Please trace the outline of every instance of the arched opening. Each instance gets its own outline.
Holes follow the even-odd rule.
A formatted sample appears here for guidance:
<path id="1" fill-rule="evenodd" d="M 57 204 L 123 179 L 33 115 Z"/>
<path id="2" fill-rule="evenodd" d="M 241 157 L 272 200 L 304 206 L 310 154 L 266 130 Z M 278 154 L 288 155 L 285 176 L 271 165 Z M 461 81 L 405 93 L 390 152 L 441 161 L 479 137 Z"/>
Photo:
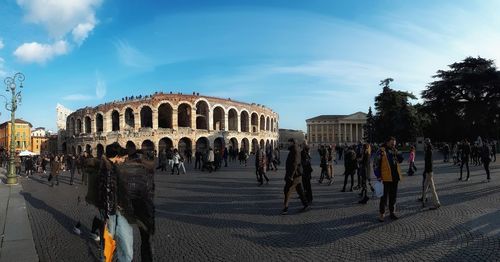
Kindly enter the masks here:
<path id="1" fill-rule="evenodd" d="M 266 140 L 265 148 L 266 150 L 271 147 L 270 142 L 269 140 Z"/>
<path id="2" fill-rule="evenodd" d="M 258 132 L 258 115 L 256 113 L 252 113 L 251 118 L 252 133 L 253 132 Z"/>
<path id="3" fill-rule="evenodd" d="M 64 142 L 62 144 L 62 153 L 66 155 L 68 153 L 67 150 L 67 144 L 68 143 Z"/>
<path id="4" fill-rule="evenodd" d="M 165 137 L 159 140 L 159 152 L 166 152 L 166 150 L 174 148 L 173 147 L 173 143 L 171 139 L 167 137 Z"/>
<path id="5" fill-rule="evenodd" d="M 152 109 L 148 106 L 143 106 L 140 112 L 141 122 L 141 127 L 144 128 L 151 128 L 153 127 L 152 114 Z"/>
<path id="6" fill-rule="evenodd" d="M 189 155 L 188 151 L 191 151 L 192 145 L 192 143 L 190 139 L 186 137 L 179 139 L 178 148 L 178 150 L 180 154 L 186 157 Z M 192 155 L 192 152 L 191 153 Z"/>
<path id="7" fill-rule="evenodd" d="M 225 147 L 224 139 L 220 137 L 219 137 L 214 140 L 214 152 L 218 152 L 220 153 Z"/>
<path id="8" fill-rule="evenodd" d="M 238 129 L 238 114 L 236 110 L 234 109 L 230 109 L 228 113 L 228 130 L 235 131 L 239 130 Z"/>
<path id="9" fill-rule="evenodd" d="M 106 146 L 105 152 L 107 157 L 113 157 L 121 153 L 122 149 L 121 145 L 117 142 L 115 142 L 111 144 Z"/>
<path id="10" fill-rule="evenodd" d="M 207 130 L 209 126 L 208 122 L 209 118 L 209 107 L 206 101 L 199 101 L 196 105 L 196 129 Z"/>
<path id="11" fill-rule="evenodd" d="M 82 147 L 79 145 L 77 148 L 77 154 L 80 155 L 82 154 Z"/>
<path id="12" fill-rule="evenodd" d="M 101 157 L 104 153 L 104 148 L 102 144 L 97 144 L 96 148 L 97 158 L 101 158 Z"/>
<path id="13" fill-rule="evenodd" d="M 243 151 L 247 153 L 249 152 L 249 140 L 247 138 L 243 138 L 241 142 L 241 147 L 240 151 Z"/>
<path id="14" fill-rule="evenodd" d="M 228 152 L 234 152 L 232 151 L 237 150 L 239 149 L 238 145 L 239 146 L 238 140 L 235 138 L 231 138 L 230 141 L 229 149 L 227 150 L 231 150 Z"/>
<path id="15" fill-rule="evenodd" d="M 85 127 L 85 132 L 86 134 L 90 134 L 91 132 L 91 118 L 88 116 L 87 115 L 84 119 Z"/>
<path id="16" fill-rule="evenodd" d="M 165 104 L 161 104 L 158 109 L 158 127 L 161 128 L 173 128 L 172 121 L 172 119 L 173 109 L 169 103 L 163 103 Z"/>
<path id="17" fill-rule="evenodd" d="M 270 131 L 270 119 L 268 116 L 266 119 L 266 131 Z"/>
<path id="18" fill-rule="evenodd" d="M 258 140 L 254 138 L 253 140 L 252 138 L 252 148 L 251 152 L 253 153 L 257 153 L 256 152 L 259 147 Z"/>
<path id="19" fill-rule="evenodd" d="M 135 127 L 135 118 L 134 113 L 132 108 L 127 108 L 125 111 L 125 125 L 127 129 L 134 129 Z"/>
<path id="20" fill-rule="evenodd" d="M 71 153 L 74 155 L 76 155 L 77 151 L 76 153 L 76 149 L 75 146 L 72 146 L 71 149 Z"/>
<path id="21" fill-rule="evenodd" d="M 128 141 L 126 144 L 126 148 L 127 152 L 131 152 L 136 151 L 136 146 L 132 141 Z"/>
<path id="22" fill-rule="evenodd" d="M 264 131 L 265 129 L 265 117 L 262 115 L 261 114 L 260 121 L 260 131 Z"/>
<path id="23" fill-rule="evenodd" d="M 142 143 L 141 148 L 144 152 L 145 153 L 153 153 L 155 151 L 155 147 L 154 143 L 150 140 L 144 140 Z"/>
<path id="24" fill-rule="evenodd" d="M 74 135 L 78 134 L 76 132 L 76 128 L 75 119 L 73 118 L 70 119 L 70 125 L 73 136 Z"/>
<path id="25" fill-rule="evenodd" d="M 196 150 L 197 152 L 206 153 L 208 151 L 209 147 L 209 142 L 208 138 L 204 137 L 200 137 L 196 142 Z"/>
<path id="26" fill-rule="evenodd" d="M 265 149 L 265 142 L 262 138 L 260 141 L 260 149 Z"/>
<path id="27" fill-rule="evenodd" d="M 119 131 L 120 129 L 119 112 L 115 110 L 112 113 L 112 131 Z"/>
<path id="28" fill-rule="evenodd" d="M 99 113 L 96 116 L 96 132 L 103 132 L 103 115 Z"/>
<path id="29" fill-rule="evenodd" d="M 213 130 L 225 130 L 225 114 L 224 109 L 220 107 L 216 107 L 213 111 Z"/>
<path id="30" fill-rule="evenodd" d="M 81 134 L 82 132 L 82 123 L 81 119 L 77 119 L 77 125 L 76 134 Z"/>
<path id="31" fill-rule="evenodd" d="M 191 106 L 187 104 L 184 103 L 178 106 L 178 127 L 191 127 Z"/>
<path id="32" fill-rule="evenodd" d="M 275 119 L 271 118 L 271 132 L 275 132 L 274 125 L 274 120 Z"/>
<path id="33" fill-rule="evenodd" d="M 85 152 L 90 155 L 92 155 L 92 150 L 91 145 L 87 144 L 85 148 Z"/>
<path id="34" fill-rule="evenodd" d="M 249 132 L 249 116 L 248 112 L 244 111 L 242 111 L 240 115 L 240 118 L 241 132 Z"/>

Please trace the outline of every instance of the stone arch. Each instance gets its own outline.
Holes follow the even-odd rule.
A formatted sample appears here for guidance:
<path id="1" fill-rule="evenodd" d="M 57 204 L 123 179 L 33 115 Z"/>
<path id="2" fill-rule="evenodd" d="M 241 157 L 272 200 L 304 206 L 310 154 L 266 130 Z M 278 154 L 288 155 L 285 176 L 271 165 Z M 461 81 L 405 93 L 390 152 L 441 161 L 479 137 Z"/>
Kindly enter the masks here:
<path id="1" fill-rule="evenodd" d="M 104 130 L 104 123 L 103 114 L 101 113 L 97 113 L 95 118 L 96 120 L 95 125 L 96 123 L 96 132 L 103 132 Z"/>
<path id="2" fill-rule="evenodd" d="M 191 105 L 185 102 L 184 102 L 178 105 L 178 114 L 178 127 L 191 127 Z"/>
<path id="3" fill-rule="evenodd" d="M 143 106 L 140 111 L 141 124 L 141 128 L 152 128 L 153 126 L 153 114 L 152 110 L 150 106 Z"/>
<path id="4" fill-rule="evenodd" d="M 147 139 L 143 141 L 141 145 L 141 149 L 146 153 L 147 152 L 154 152 L 155 150 L 155 146 L 153 142 L 151 140 Z"/>
<path id="5" fill-rule="evenodd" d="M 243 152 L 249 153 L 249 148 L 250 150 L 249 144 L 249 140 L 247 138 L 243 138 L 241 142 L 241 147 L 240 151 L 245 151 Z"/>
<path id="6" fill-rule="evenodd" d="M 179 140 L 177 150 L 178 148 L 179 154 L 180 154 L 184 156 L 188 156 L 186 154 L 186 150 L 189 149 L 191 150 L 192 146 L 192 142 L 191 139 L 187 138 L 188 137 L 184 137 Z"/>
<path id="7" fill-rule="evenodd" d="M 82 147 L 83 146 L 79 145 L 77 147 L 77 154 L 80 155 L 82 154 Z"/>
<path id="8" fill-rule="evenodd" d="M 207 130 L 209 129 L 209 112 L 210 112 L 209 108 L 209 103 L 205 100 L 199 100 L 196 104 L 196 129 Z"/>
<path id="9" fill-rule="evenodd" d="M 99 159 L 104 153 L 104 149 L 103 145 L 99 143 L 98 145 L 97 143 L 96 150 L 96 155 Z"/>
<path id="10" fill-rule="evenodd" d="M 117 110 L 113 110 L 111 114 L 112 124 L 112 131 L 119 131 L 120 129 L 120 121 L 119 112 Z"/>
<path id="11" fill-rule="evenodd" d="M 268 115 L 266 118 L 266 129 L 264 130 L 269 131 L 270 131 L 270 119 Z"/>
<path id="12" fill-rule="evenodd" d="M 234 150 L 238 150 L 239 148 L 239 143 L 237 138 L 234 137 L 229 140 L 229 147 L 228 151 L 230 149 Z"/>
<path id="13" fill-rule="evenodd" d="M 265 144 L 265 148 L 266 150 L 270 147 L 271 147 L 270 141 L 271 140 L 267 139 Z"/>
<path id="14" fill-rule="evenodd" d="M 247 111 L 243 110 L 240 115 L 240 120 L 241 132 L 250 132 L 249 125 L 249 115 Z"/>
<path id="15" fill-rule="evenodd" d="M 204 137 L 201 137 L 197 139 L 196 144 L 196 151 L 199 152 L 205 153 L 209 150 L 210 144 L 208 138 Z"/>
<path id="16" fill-rule="evenodd" d="M 253 139 L 252 140 L 252 153 L 256 153 L 258 148 L 259 148 L 259 143 L 257 139 L 255 138 Z"/>
<path id="17" fill-rule="evenodd" d="M 80 118 L 78 118 L 76 122 L 76 134 L 78 135 L 82 133 L 82 122 Z"/>
<path id="18" fill-rule="evenodd" d="M 125 126 L 128 129 L 135 129 L 135 118 L 134 111 L 131 107 L 127 107 L 125 110 L 124 114 Z"/>
<path id="19" fill-rule="evenodd" d="M 260 145 L 260 149 L 265 149 L 265 143 L 264 139 L 261 139 L 260 142 L 259 147 Z"/>
<path id="20" fill-rule="evenodd" d="M 91 121 L 92 123 L 90 116 L 85 116 L 84 121 L 85 132 L 86 134 L 90 134 L 92 129 L 91 128 Z"/>
<path id="21" fill-rule="evenodd" d="M 159 152 L 163 152 L 169 149 L 173 149 L 173 142 L 171 138 L 167 137 L 163 137 L 163 138 L 159 140 Z"/>
<path id="22" fill-rule="evenodd" d="M 214 141 L 214 149 L 213 147 L 214 152 L 218 152 L 220 153 L 225 147 L 225 142 L 223 138 L 221 137 L 217 137 Z"/>
<path id="23" fill-rule="evenodd" d="M 253 112 L 251 116 L 251 132 L 255 132 L 254 133 L 259 131 L 258 128 L 259 123 L 257 122 L 259 122 L 259 118 L 257 113 Z"/>
<path id="24" fill-rule="evenodd" d="M 213 110 L 212 115 L 213 113 L 213 130 L 225 130 L 225 113 L 224 108 L 220 106 L 216 106 Z"/>
<path id="25" fill-rule="evenodd" d="M 264 115 L 261 115 L 260 118 L 260 131 L 264 131 L 265 129 L 265 119 Z"/>
<path id="26" fill-rule="evenodd" d="M 172 117 L 173 119 L 173 107 L 169 104 L 171 103 L 162 103 L 158 108 L 158 128 L 173 128 Z"/>
<path id="27" fill-rule="evenodd" d="M 228 110 L 228 130 L 231 131 L 238 131 L 238 113 L 236 109 L 232 108 Z"/>
<path id="28" fill-rule="evenodd" d="M 85 152 L 90 155 L 92 155 L 92 148 L 90 144 L 87 144 L 85 147 Z"/>
<path id="29" fill-rule="evenodd" d="M 71 133 L 74 135 L 78 134 L 76 132 L 76 123 L 74 118 L 72 117 L 71 116 L 70 121 Z"/>

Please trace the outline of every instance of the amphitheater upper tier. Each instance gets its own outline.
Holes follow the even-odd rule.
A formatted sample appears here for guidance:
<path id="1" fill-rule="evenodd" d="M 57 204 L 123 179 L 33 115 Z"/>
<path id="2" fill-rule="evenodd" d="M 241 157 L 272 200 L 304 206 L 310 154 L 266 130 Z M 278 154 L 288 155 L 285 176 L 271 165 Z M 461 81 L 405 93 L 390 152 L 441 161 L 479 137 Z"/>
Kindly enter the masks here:
<path id="1" fill-rule="evenodd" d="M 66 138 L 61 150 L 75 154 L 87 151 L 95 155 L 103 152 L 107 146 L 116 142 L 125 147 L 145 148 L 160 151 L 170 147 L 177 148 L 183 153 L 189 148 L 193 153 L 197 150 L 205 150 L 211 147 L 218 149 L 225 147 L 254 152 L 257 146 L 264 147 L 277 145 L 279 120 L 279 115 L 263 105 L 246 103 L 208 96 L 155 93 L 154 95 L 137 98 L 126 98 L 121 101 L 103 104 L 96 107 L 88 107 L 79 109 L 67 117 L 66 125 Z"/>

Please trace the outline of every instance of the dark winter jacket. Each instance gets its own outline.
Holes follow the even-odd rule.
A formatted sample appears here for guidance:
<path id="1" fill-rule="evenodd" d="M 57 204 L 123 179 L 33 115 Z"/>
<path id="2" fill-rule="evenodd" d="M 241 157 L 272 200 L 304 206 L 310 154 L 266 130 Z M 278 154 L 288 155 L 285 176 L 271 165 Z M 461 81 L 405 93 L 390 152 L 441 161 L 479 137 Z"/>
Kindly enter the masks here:
<path id="1" fill-rule="evenodd" d="M 433 151 L 432 145 L 429 144 L 425 146 L 425 157 L 424 155 L 425 167 L 424 172 L 427 173 L 433 172 L 433 154 L 432 149 Z"/>
<path id="2" fill-rule="evenodd" d="M 289 153 L 287 157 L 286 163 L 286 167 L 285 180 L 292 180 L 296 177 L 298 177 L 302 175 L 301 164 L 300 166 L 301 160 L 301 158 L 300 153 L 297 146 L 293 145 L 289 147 Z"/>
<path id="3" fill-rule="evenodd" d="M 301 165 L 303 169 L 303 174 L 304 178 L 312 179 L 311 178 L 311 174 L 313 170 L 311 164 L 311 157 L 309 153 L 306 149 L 303 149 L 301 152 Z"/>

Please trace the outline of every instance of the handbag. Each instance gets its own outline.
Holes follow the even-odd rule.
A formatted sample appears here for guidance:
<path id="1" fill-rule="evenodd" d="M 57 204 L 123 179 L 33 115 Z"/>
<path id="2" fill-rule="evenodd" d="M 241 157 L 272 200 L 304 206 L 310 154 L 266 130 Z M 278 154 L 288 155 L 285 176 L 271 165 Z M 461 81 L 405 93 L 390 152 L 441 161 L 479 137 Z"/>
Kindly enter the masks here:
<path id="1" fill-rule="evenodd" d="M 375 191 L 375 195 L 379 198 L 383 196 L 384 194 L 384 186 L 382 181 L 376 181 L 373 186 Z"/>

